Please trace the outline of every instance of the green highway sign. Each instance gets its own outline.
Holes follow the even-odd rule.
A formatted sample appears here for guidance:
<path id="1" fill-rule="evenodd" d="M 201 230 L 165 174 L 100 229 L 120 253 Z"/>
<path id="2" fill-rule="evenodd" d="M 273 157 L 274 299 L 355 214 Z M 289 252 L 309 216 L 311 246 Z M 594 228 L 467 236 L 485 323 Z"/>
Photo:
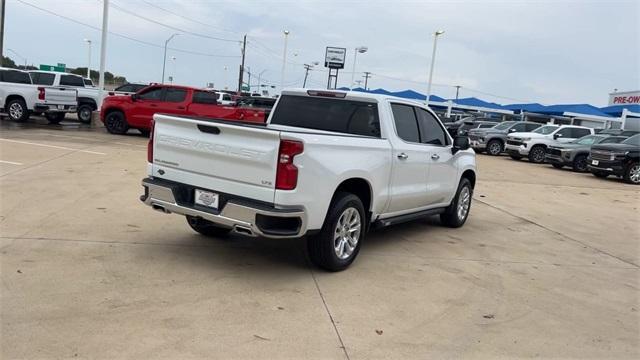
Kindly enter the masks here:
<path id="1" fill-rule="evenodd" d="M 40 64 L 39 67 L 40 70 L 46 71 L 65 72 L 66 70 L 66 66 L 67 65 L 58 63 L 58 65 L 52 65 Z"/>

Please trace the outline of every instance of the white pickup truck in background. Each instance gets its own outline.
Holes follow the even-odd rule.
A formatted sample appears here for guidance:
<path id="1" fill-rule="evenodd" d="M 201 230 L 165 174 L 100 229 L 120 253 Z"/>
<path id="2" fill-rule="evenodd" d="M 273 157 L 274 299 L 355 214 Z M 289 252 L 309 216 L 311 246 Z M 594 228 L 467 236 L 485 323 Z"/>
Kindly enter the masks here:
<path id="1" fill-rule="evenodd" d="M 57 123 L 61 121 L 67 112 L 75 112 L 77 105 L 77 90 L 66 87 L 44 86 L 34 85 L 28 72 L 16 69 L 6 68 L 0 68 L 0 109 L 7 113 L 8 117 L 14 121 L 21 122 L 27 120 L 31 113 L 44 113 L 48 120 L 52 123 Z"/>
<path id="2" fill-rule="evenodd" d="M 90 123 L 92 112 L 97 110 L 101 102 L 99 89 L 92 85 L 85 85 L 85 79 L 81 76 L 74 74 L 39 70 L 33 70 L 28 72 L 30 73 L 34 83 L 40 85 L 73 88 L 78 91 L 77 107 L 77 116 L 79 121 L 86 124 Z M 105 91 L 103 96 L 108 95 Z"/>
<path id="3" fill-rule="evenodd" d="M 309 255 L 314 263 L 330 271 L 343 270 L 353 262 L 369 229 L 439 214 L 443 225 L 461 227 L 468 217 L 476 178 L 475 155 L 466 137 L 451 138 L 435 114 L 422 104 L 390 96 L 353 92 L 296 89 L 283 92 L 271 113 L 266 126 L 156 114 L 148 150 L 148 177 L 143 180 L 144 193 L 140 200 L 157 210 L 184 215 L 194 230 L 205 235 L 220 235 L 230 231 L 251 236 L 274 238 L 297 238 L 307 235 Z"/>

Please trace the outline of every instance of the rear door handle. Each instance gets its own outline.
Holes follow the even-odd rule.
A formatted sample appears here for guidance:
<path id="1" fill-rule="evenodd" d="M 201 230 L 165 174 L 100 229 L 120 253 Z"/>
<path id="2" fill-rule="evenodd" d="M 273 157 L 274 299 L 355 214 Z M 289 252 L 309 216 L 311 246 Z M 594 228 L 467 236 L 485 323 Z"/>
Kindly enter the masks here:
<path id="1" fill-rule="evenodd" d="M 397 155 L 397 158 L 401 160 L 406 160 L 408 157 L 409 156 L 405 153 L 401 153 Z"/>
<path id="2" fill-rule="evenodd" d="M 437 154 L 432 154 L 431 159 L 436 160 L 437 160 L 441 157 Z"/>

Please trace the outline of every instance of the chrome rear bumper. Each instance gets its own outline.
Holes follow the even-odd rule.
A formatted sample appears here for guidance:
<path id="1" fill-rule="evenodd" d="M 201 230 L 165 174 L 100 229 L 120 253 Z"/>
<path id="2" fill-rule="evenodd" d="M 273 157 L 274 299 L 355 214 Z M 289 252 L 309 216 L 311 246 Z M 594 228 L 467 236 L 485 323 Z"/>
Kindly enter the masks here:
<path id="1" fill-rule="evenodd" d="M 146 193 L 139 198 L 143 203 L 165 213 L 172 213 L 197 217 L 210 221 L 218 225 L 232 229 L 236 233 L 249 236 L 261 236 L 269 238 L 295 238 L 303 236 L 306 232 L 306 213 L 300 209 L 279 208 L 248 204 L 232 199 L 227 200 L 222 209 L 217 213 L 210 212 L 197 209 L 190 205 L 178 202 L 174 193 L 174 187 L 162 181 L 157 181 L 151 178 L 147 178 L 141 181 Z M 288 225 L 283 228 L 283 223 Z M 180 186 L 179 183 L 173 186 Z"/>

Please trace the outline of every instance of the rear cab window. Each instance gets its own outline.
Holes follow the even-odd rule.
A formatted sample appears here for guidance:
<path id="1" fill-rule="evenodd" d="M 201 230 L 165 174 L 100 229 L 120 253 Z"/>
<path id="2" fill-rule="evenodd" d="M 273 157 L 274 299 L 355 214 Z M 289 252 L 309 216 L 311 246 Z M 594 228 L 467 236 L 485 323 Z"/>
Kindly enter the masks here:
<path id="1" fill-rule="evenodd" d="M 54 83 L 55 78 L 55 74 L 46 73 L 40 72 L 34 72 L 30 73 L 32 80 L 34 84 L 52 86 Z"/>
<path id="2" fill-rule="evenodd" d="M 282 95 L 272 116 L 270 124 L 320 130 L 381 138 L 380 129 L 378 107 L 376 103 L 370 102 L 339 99 L 288 95 Z"/>

